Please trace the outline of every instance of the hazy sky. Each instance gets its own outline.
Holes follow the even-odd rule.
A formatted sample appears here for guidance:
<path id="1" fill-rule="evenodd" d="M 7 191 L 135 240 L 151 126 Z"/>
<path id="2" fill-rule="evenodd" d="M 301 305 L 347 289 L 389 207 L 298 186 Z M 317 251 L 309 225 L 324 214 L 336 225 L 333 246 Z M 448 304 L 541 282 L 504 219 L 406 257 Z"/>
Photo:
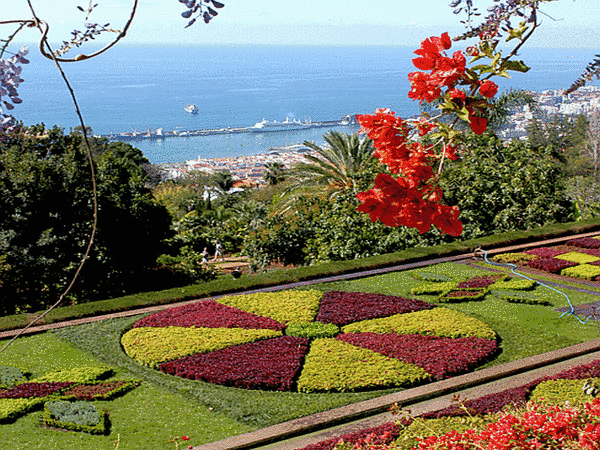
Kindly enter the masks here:
<path id="1" fill-rule="evenodd" d="M 448 6 L 449 0 L 251 0 L 221 0 L 226 5 L 209 25 L 199 22 L 191 28 L 183 29 L 187 21 L 179 15 L 186 7 L 176 0 L 139 0 L 140 4 L 130 32 L 123 42 L 131 44 L 188 44 L 213 45 L 217 44 L 306 45 L 398 45 L 415 46 L 426 37 L 448 31 L 453 35 L 460 34 L 463 29 L 458 22 L 465 16 L 454 15 Z M 600 0 L 559 0 L 542 6 L 543 11 L 553 18 L 543 17 L 543 25 L 529 46 L 536 47 L 598 48 L 600 41 Z M 89 0 L 31 0 L 39 17 L 51 25 L 50 37 L 54 41 L 68 39 L 70 30 L 82 28 L 83 14 L 77 11 L 76 5 L 87 6 Z M 114 28 L 122 28 L 133 0 L 95 0 L 99 5 L 92 18 L 101 23 L 109 22 Z M 0 0 L 0 20 L 30 17 L 26 0 Z M 23 41 L 34 41 L 37 37 L 35 30 L 28 30 L 19 37 Z M 474 0 L 475 5 L 484 13 L 493 0 Z M 10 29 L 5 24 L 1 38 L 5 37 Z"/>

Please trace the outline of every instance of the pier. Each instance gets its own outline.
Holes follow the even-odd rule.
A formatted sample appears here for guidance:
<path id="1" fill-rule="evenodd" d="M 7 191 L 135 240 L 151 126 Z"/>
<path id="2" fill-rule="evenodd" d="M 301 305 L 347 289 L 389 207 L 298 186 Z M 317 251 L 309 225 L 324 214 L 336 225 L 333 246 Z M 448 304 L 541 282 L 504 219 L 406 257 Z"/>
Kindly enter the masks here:
<path id="1" fill-rule="evenodd" d="M 322 128 L 354 125 L 357 123 L 354 115 L 348 115 L 339 120 L 311 122 L 294 123 L 289 127 L 284 126 L 272 129 L 262 129 L 255 126 L 243 127 L 230 127 L 214 129 L 182 130 L 163 131 L 162 127 L 153 131 L 149 130 L 146 132 L 128 132 L 124 133 L 99 135 L 98 137 L 120 141 L 143 140 L 151 140 L 182 137 L 186 137 L 209 136 L 223 134 L 264 133 L 287 131 L 303 130 L 315 128 Z"/>

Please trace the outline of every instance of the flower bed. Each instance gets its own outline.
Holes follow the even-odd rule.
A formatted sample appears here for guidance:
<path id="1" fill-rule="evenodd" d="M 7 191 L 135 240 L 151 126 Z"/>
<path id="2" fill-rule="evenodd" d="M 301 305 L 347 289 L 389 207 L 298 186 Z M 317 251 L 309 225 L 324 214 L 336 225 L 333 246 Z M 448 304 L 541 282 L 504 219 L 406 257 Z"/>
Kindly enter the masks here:
<path id="1" fill-rule="evenodd" d="M 478 276 L 472 277 L 464 281 L 462 281 L 457 285 L 457 289 L 473 289 L 478 290 L 486 288 L 491 285 L 500 281 L 504 281 L 509 276 L 505 275 L 491 275 L 489 276 Z"/>
<path id="2" fill-rule="evenodd" d="M 457 288 L 458 282 L 429 282 L 413 288 L 411 290 L 411 294 L 416 295 L 425 295 L 442 294 Z"/>
<path id="3" fill-rule="evenodd" d="M 555 254 L 545 255 L 529 254 L 525 252 L 519 253 L 511 252 L 513 253 L 504 253 L 493 257 L 493 261 L 502 264 L 514 264 L 516 265 L 521 264 L 526 265 L 530 261 L 537 259 L 541 256 L 555 256 Z"/>
<path id="4" fill-rule="evenodd" d="M 142 365 L 154 367 L 163 362 L 196 353 L 205 353 L 231 346 L 255 341 L 259 339 L 273 338 L 281 335 L 281 331 L 234 328 L 188 328 L 167 326 L 159 328 L 147 327 L 133 329 L 124 334 L 121 340 L 125 353 Z"/>
<path id="5" fill-rule="evenodd" d="M 284 291 L 273 293 L 262 293 L 232 296 L 217 298 L 217 302 L 262 316 L 272 318 L 284 324 L 291 323 L 306 322 L 314 320 L 320 305 L 323 293 L 315 290 L 310 290 L 306 291 Z"/>
<path id="6" fill-rule="evenodd" d="M 567 268 L 562 271 L 562 275 L 577 278 L 591 280 L 595 280 L 600 274 L 600 266 L 596 265 L 588 264 L 582 264 L 574 267 Z"/>
<path id="7" fill-rule="evenodd" d="M 432 379 L 470 370 L 477 365 L 475 353 L 481 362 L 496 350 L 496 334 L 482 322 L 457 311 L 437 307 L 427 302 L 386 295 L 335 291 L 323 294 L 312 291 L 274 293 L 267 296 L 243 295 L 224 298 L 229 308 L 238 309 L 242 315 L 231 311 L 231 317 L 240 317 L 251 312 L 259 320 L 258 312 L 263 311 L 284 327 L 283 332 L 271 329 L 236 328 L 234 322 L 230 328 L 195 327 L 199 319 L 190 320 L 187 327 L 169 325 L 169 319 L 179 324 L 186 323 L 183 316 L 187 310 L 194 316 L 199 309 L 190 304 L 168 314 L 164 312 L 141 319 L 123 335 L 121 342 L 126 353 L 140 363 L 176 376 L 246 389 L 293 390 L 305 392 L 348 391 L 395 386 L 408 386 Z M 419 345 L 416 337 L 412 338 L 411 358 L 417 361 L 439 358 L 438 367 L 429 362 L 432 372 L 396 355 L 386 355 L 383 347 L 364 348 L 356 341 L 343 341 L 344 333 L 382 333 L 399 338 L 404 334 L 418 334 L 444 338 L 446 348 L 455 350 L 453 366 L 441 359 L 441 346 L 431 345 L 432 339 L 423 339 L 423 352 L 436 351 L 435 355 L 416 357 Z M 468 353 L 461 338 L 487 339 L 486 351 L 476 344 Z M 290 299 L 298 300 L 295 311 Z M 304 316 L 312 320 L 301 321 Z M 487 280 L 493 283 L 499 278 Z"/>
<path id="8" fill-rule="evenodd" d="M 565 250 L 559 248 L 553 247 L 540 247 L 538 248 L 531 249 L 524 251 L 525 254 L 538 256 L 544 258 L 551 258 L 556 256 L 562 254 L 566 253 Z"/>
<path id="9" fill-rule="evenodd" d="M 424 370 L 416 365 L 404 363 L 397 359 L 388 357 L 376 352 L 358 347 L 336 339 L 317 339 L 312 343 L 309 355 L 307 355 L 306 362 L 298 380 L 298 391 L 305 392 L 352 391 L 376 387 L 401 386 L 410 386 L 429 379 L 430 375 Z"/>
<path id="10" fill-rule="evenodd" d="M 301 367 L 301 361 L 308 350 L 308 339 L 288 336 L 284 336 L 279 338 L 242 345 L 230 347 L 207 354 L 198 354 L 165 363 L 160 366 L 160 370 L 166 373 L 186 378 L 211 382 L 212 383 L 249 389 L 290 390 L 297 374 Z"/>
<path id="11" fill-rule="evenodd" d="M 555 257 L 555 258 L 573 262 L 579 264 L 584 264 L 589 263 L 600 260 L 600 257 L 583 253 L 577 252 L 571 252 L 562 254 Z"/>
<path id="12" fill-rule="evenodd" d="M 359 334 L 346 334 L 338 336 L 336 339 L 364 348 L 413 364 L 424 369 L 438 379 L 443 379 L 471 370 L 497 351 L 497 342 L 493 340 L 472 337 L 452 339 L 433 336 L 361 333 Z"/>
<path id="13" fill-rule="evenodd" d="M 576 266 L 577 263 L 561 259 L 553 258 L 541 258 L 529 262 L 528 265 L 532 268 L 558 274 L 564 269 L 570 267 Z"/>
<path id="14" fill-rule="evenodd" d="M 315 320 L 326 323 L 331 323 L 341 326 L 354 322 L 362 320 L 388 316 L 396 314 L 402 314 L 416 311 L 432 309 L 434 305 L 423 301 L 417 300 L 407 299 L 400 297 L 366 293 L 350 292 L 331 291 L 326 293 L 323 297 L 319 312 Z"/>
<path id="15" fill-rule="evenodd" d="M 75 431 L 83 431 L 92 434 L 105 434 L 108 429 L 108 415 L 106 411 L 100 410 L 94 405 L 90 403 L 82 401 L 73 402 L 61 401 L 47 402 L 44 409 L 44 423 L 48 426 Z"/>
<path id="16" fill-rule="evenodd" d="M 600 240 L 590 237 L 583 237 L 581 238 L 573 239 L 566 242 L 566 245 L 585 248 L 596 249 L 600 248 Z"/>
<path id="17" fill-rule="evenodd" d="M 65 388 L 73 384 L 72 382 L 53 382 L 48 383 L 26 382 L 5 390 L 0 390 L 0 399 L 5 399 L 28 398 L 35 397 L 42 398 L 59 392 Z"/>
<path id="18" fill-rule="evenodd" d="M 110 400 L 138 386 L 139 382 L 127 381 L 114 381 L 112 382 L 105 382 L 94 384 L 84 384 L 78 385 L 66 390 L 61 394 L 61 398 L 79 400 Z"/>
<path id="19" fill-rule="evenodd" d="M 495 340 L 496 336 L 495 332 L 482 322 L 457 311 L 445 308 L 439 307 L 431 310 L 420 311 L 383 318 L 367 320 L 348 325 L 342 328 L 343 333 L 384 333 L 429 335 L 452 338 L 469 337 L 477 337 L 486 339 Z"/>
<path id="20" fill-rule="evenodd" d="M 267 317 L 263 317 L 213 301 L 202 301 L 198 303 L 172 308 L 156 313 L 138 321 L 134 324 L 134 328 L 143 327 L 164 327 L 168 326 L 189 327 L 228 328 L 265 329 L 282 330 L 286 327 L 277 321 Z"/>

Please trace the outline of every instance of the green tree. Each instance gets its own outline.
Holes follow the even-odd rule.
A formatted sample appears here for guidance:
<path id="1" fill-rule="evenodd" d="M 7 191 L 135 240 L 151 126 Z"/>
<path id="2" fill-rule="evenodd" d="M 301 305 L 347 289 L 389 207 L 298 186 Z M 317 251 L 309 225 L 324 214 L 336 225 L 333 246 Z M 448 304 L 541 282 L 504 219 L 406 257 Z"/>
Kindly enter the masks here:
<path id="1" fill-rule="evenodd" d="M 561 164 L 555 159 L 552 147 L 535 147 L 526 142 L 513 142 L 507 145 L 497 137 L 487 133 L 480 136 L 469 134 L 466 144 L 467 151 L 460 160 L 449 165 L 441 183 L 447 203 L 459 206 L 464 227 L 464 232 L 462 236 L 466 239 L 506 231 L 532 229 L 549 223 L 564 222 L 572 219 L 573 206 L 566 196 Z"/>
<path id="2" fill-rule="evenodd" d="M 87 158 L 81 147 L 82 136 L 76 132 L 66 135 L 56 127 L 45 134 L 29 135 L 7 135 L 0 145 L 0 202 L 3 206 L 0 222 L 0 254 L 6 255 L 6 262 L 11 268 L 0 290 L 0 312 L 4 314 L 41 308 L 55 301 L 61 288 L 73 273 L 83 255 L 92 226 L 92 185 Z M 106 148 L 94 157 L 100 214 L 96 237 L 91 253 L 70 298 L 80 302 L 148 288 L 144 281 L 146 270 L 153 267 L 157 256 L 161 253 L 161 243 L 169 234 L 170 219 L 166 210 L 155 202 L 150 191 L 146 186 L 146 173 L 139 163 L 147 161 L 138 149 L 129 149 L 126 155 L 116 149 Z"/>
<path id="3" fill-rule="evenodd" d="M 215 173 L 211 178 L 212 183 L 219 189 L 224 193 L 226 193 L 232 189 L 234 184 L 233 176 L 230 171 L 226 170 L 224 171 L 220 171 Z"/>

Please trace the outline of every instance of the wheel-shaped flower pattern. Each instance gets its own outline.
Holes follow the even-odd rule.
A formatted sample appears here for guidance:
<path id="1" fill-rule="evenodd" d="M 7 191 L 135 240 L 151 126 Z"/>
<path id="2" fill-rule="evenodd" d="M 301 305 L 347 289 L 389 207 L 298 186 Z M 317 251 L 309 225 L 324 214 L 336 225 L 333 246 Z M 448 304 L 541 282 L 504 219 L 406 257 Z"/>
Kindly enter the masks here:
<path id="1" fill-rule="evenodd" d="M 121 341 L 125 352 L 139 363 L 177 376 L 240 388 L 310 392 L 335 392 L 399 386 L 409 387 L 415 384 L 449 377 L 472 370 L 497 351 L 496 334 L 484 323 L 457 311 L 417 300 L 377 294 L 332 291 L 324 293 L 310 290 L 230 296 L 167 309 L 139 320 L 123 336 Z"/>

